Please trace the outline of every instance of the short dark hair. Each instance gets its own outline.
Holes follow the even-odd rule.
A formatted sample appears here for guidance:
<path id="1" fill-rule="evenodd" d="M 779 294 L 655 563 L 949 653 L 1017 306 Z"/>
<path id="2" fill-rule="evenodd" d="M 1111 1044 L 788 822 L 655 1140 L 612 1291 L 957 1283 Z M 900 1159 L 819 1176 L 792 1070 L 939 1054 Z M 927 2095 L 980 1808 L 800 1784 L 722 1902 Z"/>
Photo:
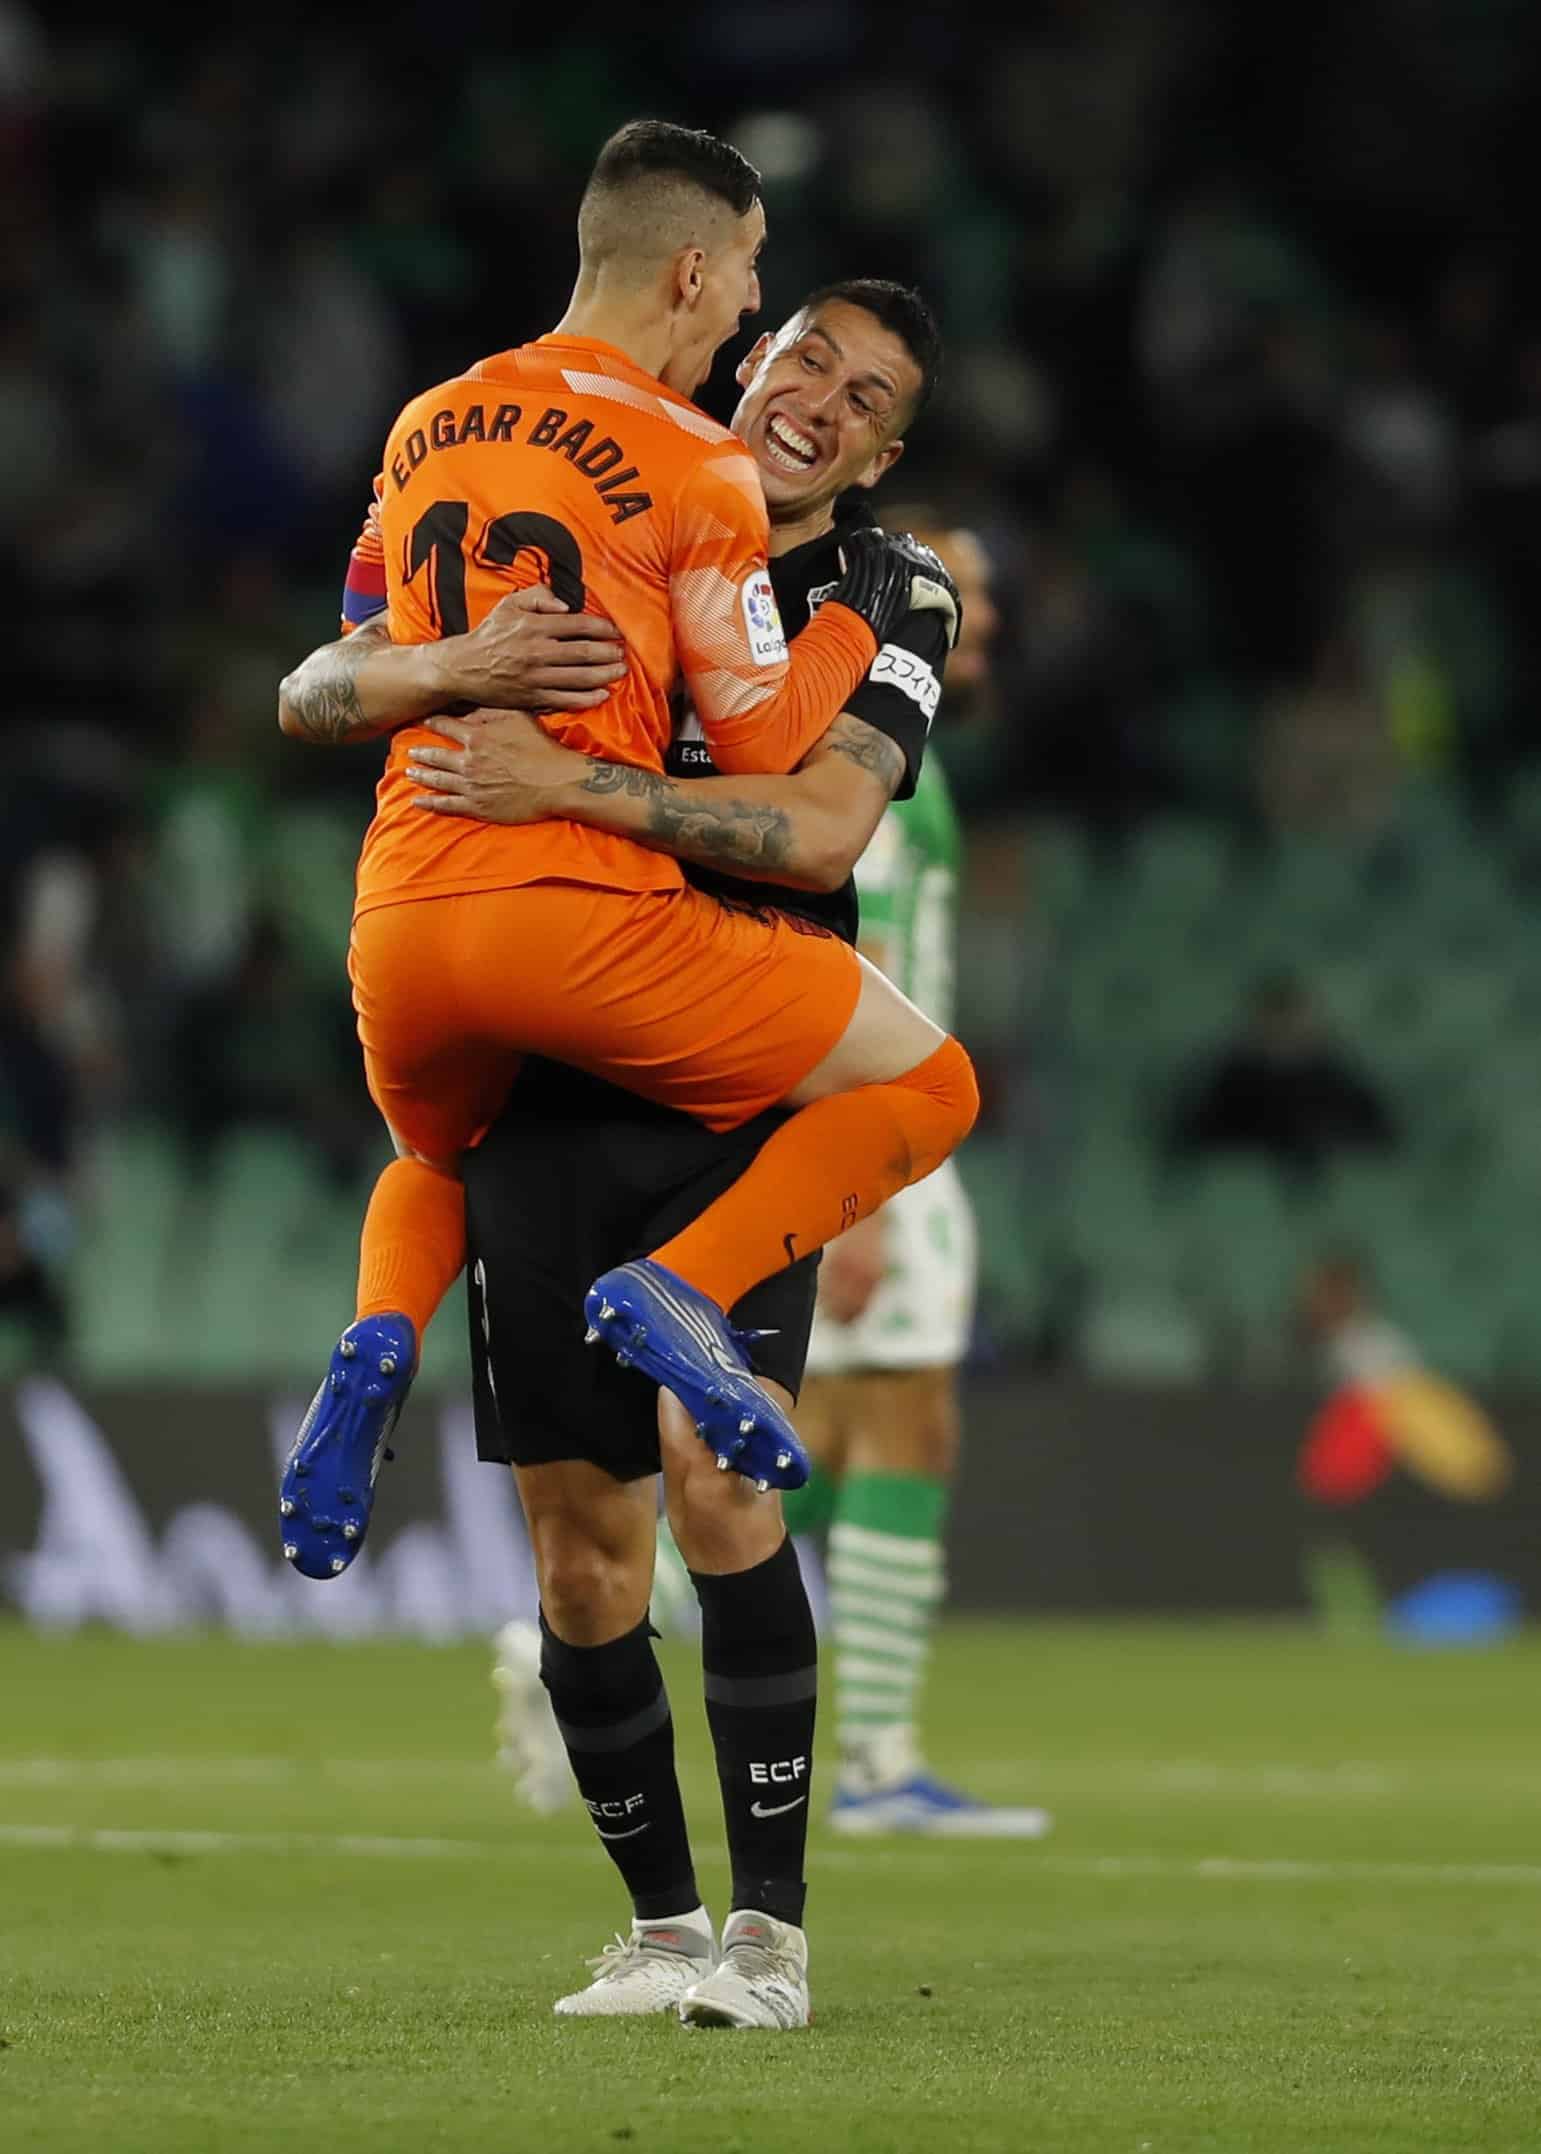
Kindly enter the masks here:
<path id="1" fill-rule="evenodd" d="M 911 419 L 918 417 L 930 401 L 941 379 L 943 347 L 939 324 L 929 304 L 917 289 L 888 279 L 854 278 L 839 280 L 819 288 L 804 300 L 802 311 L 810 313 L 829 302 L 843 302 L 866 310 L 902 342 L 920 371 L 922 380 Z"/>
<path id="2" fill-rule="evenodd" d="M 637 181 L 662 178 L 686 181 L 723 201 L 740 217 L 747 214 L 762 191 L 760 171 L 731 144 L 705 131 L 685 128 L 662 120 L 642 118 L 628 122 L 609 137 L 599 152 L 588 183 L 589 188 L 624 188 Z"/>

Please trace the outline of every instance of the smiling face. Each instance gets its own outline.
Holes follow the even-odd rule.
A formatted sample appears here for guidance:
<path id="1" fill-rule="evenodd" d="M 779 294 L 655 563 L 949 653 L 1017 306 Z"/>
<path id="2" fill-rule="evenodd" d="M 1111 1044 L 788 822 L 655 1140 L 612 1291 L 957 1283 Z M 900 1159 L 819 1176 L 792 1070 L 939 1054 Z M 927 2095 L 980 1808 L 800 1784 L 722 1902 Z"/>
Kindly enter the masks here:
<path id="1" fill-rule="evenodd" d="M 802 309 L 773 337 L 762 337 L 740 365 L 737 377 L 745 392 L 731 422 L 754 456 L 773 523 L 812 520 L 849 487 L 875 485 L 902 453 L 901 433 L 922 389 L 922 372 L 903 340 L 860 305 L 831 299 L 812 311 Z"/>

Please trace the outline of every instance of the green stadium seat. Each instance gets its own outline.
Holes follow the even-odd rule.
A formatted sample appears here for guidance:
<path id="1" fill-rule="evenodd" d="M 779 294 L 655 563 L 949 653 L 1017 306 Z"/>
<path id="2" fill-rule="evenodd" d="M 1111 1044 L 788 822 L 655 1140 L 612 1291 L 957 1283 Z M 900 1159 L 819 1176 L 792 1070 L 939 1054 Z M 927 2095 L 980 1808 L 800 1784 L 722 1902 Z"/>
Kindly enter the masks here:
<path id="1" fill-rule="evenodd" d="M 1534 1293 L 1514 1293 L 1498 1303 L 1494 1316 L 1493 1379 L 1500 1383 L 1526 1389 L 1541 1389 L 1541 1323 L 1538 1319 L 1537 1298 Z"/>
<path id="2" fill-rule="evenodd" d="M 1023 857 L 1030 927 L 1060 928 L 1077 913 L 1087 897 L 1096 873 L 1088 842 L 1078 826 L 1065 821 L 1042 819 L 1031 822 L 1025 836 Z"/>
<path id="3" fill-rule="evenodd" d="M 318 805 L 288 806 L 276 816 L 268 836 L 262 867 L 266 900 L 287 929 L 291 948 L 311 977 L 335 986 L 344 981 L 354 890 L 354 873 L 361 833 L 355 817 Z"/>
<path id="4" fill-rule="evenodd" d="M 1392 1238 L 1416 1232 L 1416 1214 L 1407 1162 L 1401 1158 L 1357 1153 L 1342 1155 L 1329 1162 L 1319 1177 L 1309 1205 L 1312 1226 L 1319 1234 L 1352 1238 Z"/>
<path id="5" fill-rule="evenodd" d="M 1373 959 L 1358 953 L 1334 958 L 1312 967 L 1311 983 L 1337 1036 L 1359 1048 L 1365 1045 L 1375 1029 L 1374 1012 L 1381 975 Z"/>
<path id="6" fill-rule="evenodd" d="M 1229 835 L 1211 824 L 1165 817 L 1152 822 L 1132 840 L 1124 876 L 1131 906 L 1145 923 L 1166 919 L 1185 925 L 1218 904 L 1232 873 L 1233 850 Z"/>
<path id="7" fill-rule="evenodd" d="M 1030 1000 L 1029 954 L 1018 922 L 993 917 L 976 920 L 958 948 L 956 970 L 956 1028 L 977 1049 L 1007 1046 L 1018 1034 Z"/>
<path id="8" fill-rule="evenodd" d="M 1276 1168 L 1264 1160 L 1224 1157 L 1203 1163 L 1167 1185 L 1166 1198 L 1173 1250 L 1185 1285 L 1205 1306 L 1232 1321 L 1263 1329 L 1286 1322 L 1300 1267 L 1305 1224 Z"/>
<path id="9" fill-rule="evenodd" d="M 1099 1296 L 1079 1327 L 1076 1344 L 1078 1360 L 1089 1375 L 1111 1382 L 1164 1382 L 1183 1384 L 1200 1382 L 1207 1372 L 1209 1355 L 1205 1332 L 1190 1311 L 1175 1298 L 1152 1295 L 1137 1297 Z"/>
<path id="10" fill-rule="evenodd" d="M 264 1128 L 237 1128 L 217 1145 L 202 1193 L 200 1228 L 179 1252 L 178 1303 L 186 1313 L 186 1350 L 192 1371 L 208 1377 L 220 1373 L 249 1378 L 276 1374 L 274 1357 L 292 1356 L 289 1373 L 303 1375 L 331 1344 L 332 1310 L 338 1330 L 351 1312 L 351 1264 L 330 1281 L 329 1295 L 303 1258 L 317 1224 L 328 1217 L 329 1204 L 308 1151 L 287 1134 Z M 250 1321 L 254 1308 L 264 1312 L 260 1327 Z"/>
<path id="11" fill-rule="evenodd" d="M 982 1132 L 970 1137 L 957 1154 L 958 1171 L 974 1208 L 979 1240 L 979 1291 L 996 1331 L 1004 1337 L 1026 1337 L 1042 1307 L 1046 1258 L 1053 1232 L 1054 1210 L 1049 1192 L 1034 1189 L 1030 1178 L 1005 1138 Z"/>
<path id="12" fill-rule="evenodd" d="M 1338 922 L 1361 923 L 1367 901 L 1365 865 L 1361 852 L 1339 840 L 1294 835 L 1279 839 L 1259 858 L 1252 881 L 1251 935 L 1260 955 L 1274 948 L 1282 960 L 1308 962 L 1323 931 Z"/>
<path id="13" fill-rule="evenodd" d="M 173 1253 L 183 1228 L 186 1187 L 178 1148 L 170 1133 L 150 1122 L 136 1120 L 109 1125 L 100 1131 L 88 1151 L 81 1233 L 68 1272 L 74 1354 L 87 1379 L 107 1383 L 169 1372 L 178 1366 L 181 1323 L 172 1285 Z"/>

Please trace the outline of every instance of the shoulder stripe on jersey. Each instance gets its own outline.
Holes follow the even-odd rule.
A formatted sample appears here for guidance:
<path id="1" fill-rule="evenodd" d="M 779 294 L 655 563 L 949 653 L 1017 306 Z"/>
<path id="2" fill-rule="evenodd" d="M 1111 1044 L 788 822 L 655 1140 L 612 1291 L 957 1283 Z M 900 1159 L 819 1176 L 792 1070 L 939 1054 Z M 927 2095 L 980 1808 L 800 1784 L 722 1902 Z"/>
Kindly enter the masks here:
<path id="1" fill-rule="evenodd" d="M 734 436 L 732 448 L 736 453 L 723 453 L 704 461 L 700 469 L 700 476 L 736 489 L 764 515 L 763 489 L 758 470 L 753 460 Z"/>
<path id="2" fill-rule="evenodd" d="M 636 384 L 605 375 L 564 368 L 561 373 L 564 383 L 575 391 L 618 402 L 669 420 L 681 429 L 713 442 L 725 442 L 735 438 L 715 421 L 687 406 L 680 406 L 641 388 Z"/>
<path id="3" fill-rule="evenodd" d="M 665 416 L 680 428 L 703 439 L 720 444 L 737 441 L 730 431 L 692 407 L 661 398 L 657 400 Z"/>
<path id="4" fill-rule="evenodd" d="M 563 368 L 561 380 L 571 389 L 620 403 L 645 412 L 657 412 L 658 400 L 635 384 L 618 378 Z"/>

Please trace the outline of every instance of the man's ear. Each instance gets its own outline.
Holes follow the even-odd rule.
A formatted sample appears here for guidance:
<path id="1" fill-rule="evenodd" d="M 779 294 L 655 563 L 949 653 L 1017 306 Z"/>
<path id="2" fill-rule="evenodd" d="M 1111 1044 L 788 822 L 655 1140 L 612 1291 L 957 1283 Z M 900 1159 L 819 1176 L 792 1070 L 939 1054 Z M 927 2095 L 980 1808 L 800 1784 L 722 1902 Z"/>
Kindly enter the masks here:
<path id="1" fill-rule="evenodd" d="M 879 450 L 865 470 L 850 483 L 857 487 L 871 489 L 880 481 L 899 459 L 905 448 L 903 439 L 895 439 Z"/>
<path id="2" fill-rule="evenodd" d="M 772 345 L 772 334 L 764 329 L 754 340 L 733 371 L 733 377 L 741 390 L 746 390 L 765 362 L 765 354 Z"/>
<path id="3" fill-rule="evenodd" d="M 739 386 L 747 388 L 758 370 L 771 346 L 772 338 L 770 332 L 764 332 L 756 341 L 740 362 L 735 372 L 735 379 Z"/>
<path id="4" fill-rule="evenodd" d="M 703 267 L 706 253 L 700 247 L 690 246 L 679 250 L 674 259 L 673 280 L 675 297 L 689 309 L 699 301 L 704 284 Z"/>

